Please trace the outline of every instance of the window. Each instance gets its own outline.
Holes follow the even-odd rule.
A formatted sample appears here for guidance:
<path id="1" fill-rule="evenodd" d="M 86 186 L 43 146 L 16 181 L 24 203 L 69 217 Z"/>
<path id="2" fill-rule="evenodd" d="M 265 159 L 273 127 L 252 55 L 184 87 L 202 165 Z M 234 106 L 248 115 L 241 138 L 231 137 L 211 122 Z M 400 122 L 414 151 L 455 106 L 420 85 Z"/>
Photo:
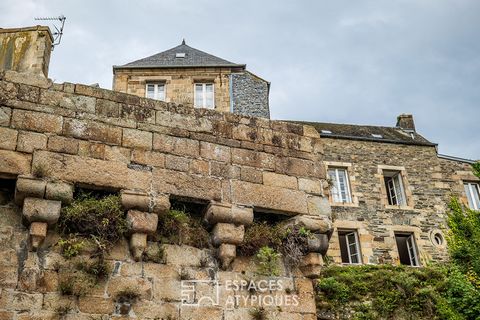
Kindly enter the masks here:
<path id="1" fill-rule="evenodd" d="M 413 233 L 399 233 L 395 235 L 400 261 L 401 264 L 412 266 L 419 266 L 417 250 Z"/>
<path id="2" fill-rule="evenodd" d="M 164 101 L 165 99 L 165 84 L 161 83 L 147 83 L 146 86 L 146 97 L 149 98 Z"/>
<path id="3" fill-rule="evenodd" d="M 360 264 L 362 263 L 360 251 L 360 248 L 357 231 L 355 230 L 339 230 L 338 233 L 341 253 L 342 263 L 351 264 Z"/>
<path id="4" fill-rule="evenodd" d="M 468 204 L 471 210 L 480 210 L 480 206 L 479 185 L 478 183 L 471 182 L 467 182 L 465 183 L 464 184 L 465 192 L 468 200 Z"/>
<path id="5" fill-rule="evenodd" d="M 194 106 L 197 107 L 210 108 L 214 108 L 214 85 L 211 83 L 197 83 L 196 82 L 195 87 L 194 96 L 195 94 L 194 101 L 195 101 Z"/>
<path id="6" fill-rule="evenodd" d="M 332 183 L 332 187 L 330 189 L 333 202 L 338 203 L 351 203 L 352 201 L 347 171 L 345 168 L 329 168 L 328 171 L 328 175 Z"/>
<path id="7" fill-rule="evenodd" d="M 386 190 L 387 194 L 388 204 L 393 205 L 402 206 L 407 204 L 406 199 L 401 173 L 397 171 L 384 171 L 383 173 Z"/>

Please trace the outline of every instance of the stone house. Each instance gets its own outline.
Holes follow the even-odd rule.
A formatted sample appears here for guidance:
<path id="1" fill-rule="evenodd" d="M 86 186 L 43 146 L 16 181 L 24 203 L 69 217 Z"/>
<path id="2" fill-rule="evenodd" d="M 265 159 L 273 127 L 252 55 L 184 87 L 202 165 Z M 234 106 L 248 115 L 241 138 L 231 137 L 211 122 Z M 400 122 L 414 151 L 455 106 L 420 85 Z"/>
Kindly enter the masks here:
<path id="1" fill-rule="evenodd" d="M 160 53 L 119 66 L 113 66 L 113 90 L 168 102 L 175 102 L 190 106 L 208 108 L 221 111 L 266 118 L 270 118 L 269 105 L 269 93 L 270 83 L 248 71 L 245 64 L 236 64 L 188 46 L 184 40 L 180 45 Z"/>
<path id="2" fill-rule="evenodd" d="M 424 265 L 430 261 L 444 261 L 447 257 L 445 234 L 446 227 L 445 221 L 448 204 L 452 196 L 459 197 L 466 206 L 478 210 L 479 206 L 479 179 L 472 174 L 471 165 L 474 161 L 437 154 L 437 144 L 428 141 L 416 131 L 413 116 L 404 114 L 398 116 L 395 127 L 302 122 L 316 128 L 321 137 L 324 153 L 324 165 L 330 184 L 329 200 L 332 210 L 332 219 L 334 227 L 328 253 L 335 263 L 343 264 L 382 263 L 403 264 L 417 266 Z"/>

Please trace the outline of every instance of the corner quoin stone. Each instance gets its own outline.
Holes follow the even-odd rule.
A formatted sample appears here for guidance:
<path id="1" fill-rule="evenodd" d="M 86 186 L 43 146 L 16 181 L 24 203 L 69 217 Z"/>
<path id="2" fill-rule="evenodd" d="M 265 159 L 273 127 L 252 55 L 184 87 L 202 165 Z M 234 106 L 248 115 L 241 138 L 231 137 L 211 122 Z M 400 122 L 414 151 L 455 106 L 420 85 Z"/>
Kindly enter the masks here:
<path id="1" fill-rule="evenodd" d="M 61 207 L 61 201 L 39 199 L 37 198 L 25 198 L 23 208 L 23 215 L 29 223 L 36 222 L 45 222 L 51 225 L 55 224 L 58 220 L 60 215 Z"/>

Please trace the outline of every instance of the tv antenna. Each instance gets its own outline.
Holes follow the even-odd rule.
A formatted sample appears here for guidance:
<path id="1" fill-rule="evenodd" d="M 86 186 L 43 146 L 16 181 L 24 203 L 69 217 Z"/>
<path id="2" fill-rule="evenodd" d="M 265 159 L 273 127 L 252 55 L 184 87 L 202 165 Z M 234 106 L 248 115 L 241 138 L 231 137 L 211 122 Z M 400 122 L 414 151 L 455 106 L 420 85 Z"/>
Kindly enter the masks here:
<path id="1" fill-rule="evenodd" d="M 34 19 L 36 20 L 49 21 L 59 21 L 62 25 L 58 28 L 54 23 L 53 26 L 56 31 L 52 33 L 54 40 L 52 44 L 52 50 L 53 50 L 55 46 L 60 44 L 62 38 L 64 25 L 65 23 L 66 18 L 63 14 L 57 17 L 38 17 Z"/>

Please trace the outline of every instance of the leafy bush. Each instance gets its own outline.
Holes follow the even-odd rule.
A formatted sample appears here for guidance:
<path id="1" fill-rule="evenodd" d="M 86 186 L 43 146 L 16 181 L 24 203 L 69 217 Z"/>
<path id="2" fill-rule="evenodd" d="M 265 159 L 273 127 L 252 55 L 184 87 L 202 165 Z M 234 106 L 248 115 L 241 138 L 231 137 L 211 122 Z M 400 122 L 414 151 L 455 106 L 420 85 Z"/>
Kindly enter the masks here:
<path id="1" fill-rule="evenodd" d="M 255 222 L 246 229 L 243 242 L 238 247 L 238 251 L 240 255 L 247 256 L 252 256 L 258 253 L 261 247 L 266 247 L 277 248 L 281 245 L 283 233 L 278 226 L 272 226 L 264 222 Z"/>
<path id="2" fill-rule="evenodd" d="M 58 241 L 58 245 L 60 245 L 62 254 L 66 259 L 69 259 L 78 255 L 84 247 L 85 244 L 83 240 L 73 236 L 67 239 L 61 239 Z"/>
<path id="3" fill-rule="evenodd" d="M 443 314 L 456 314 L 455 310 L 440 293 L 445 294 L 446 283 L 448 278 L 448 270 L 444 267 L 411 268 L 402 266 L 380 265 L 376 266 L 367 265 L 363 266 L 331 266 L 324 269 L 316 287 L 318 301 L 327 304 L 319 307 L 328 308 L 338 311 L 348 306 L 356 311 L 355 315 L 360 319 L 381 319 L 398 318 L 402 319 L 401 315 L 406 313 L 413 319 L 432 319 L 439 318 L 450 319 Z M 442 310 L 437 306 L 442 306 Z"/>
<path id="4" fill-rule="evenodd" d="M 278 268 L 278 264 L 281 254 L 275 250 L 267 246 L 260 248 L 256 256 L 258 263 L 258 273 L 269 276 L 278 276 L 280 272 Z"/>
<path id="5" fill-rule="evenodd" d="M 160 226 L 156 236 L 158 241 L 162 243 L 182 245 L 187 245 L 199 248 L 205 248 L 209 247 L 210 239 L 209 233 L 201 223 L 200 220 L 193 217 L 187 212 L 183 210 L 172 209 L 166 213 L 159 216 L 159 221 L 158 225 Z"/>
<path id="6" fill-rule="evenodd" d="M 90 194 L 86 193 L 81 193 L 69 206 L 63 207 L 58 223 L 58 227 L 61 233 L 65 235 L 74 235 L 77 237 L 83 237 L 92 239 L 97 245 L 98 250 L 102 253 L 116 242 L 122 238 L 127 229 L 127 224 L 124 212 L 121 206 L 120 198 L 115 195 L 97 198 Z"/>

